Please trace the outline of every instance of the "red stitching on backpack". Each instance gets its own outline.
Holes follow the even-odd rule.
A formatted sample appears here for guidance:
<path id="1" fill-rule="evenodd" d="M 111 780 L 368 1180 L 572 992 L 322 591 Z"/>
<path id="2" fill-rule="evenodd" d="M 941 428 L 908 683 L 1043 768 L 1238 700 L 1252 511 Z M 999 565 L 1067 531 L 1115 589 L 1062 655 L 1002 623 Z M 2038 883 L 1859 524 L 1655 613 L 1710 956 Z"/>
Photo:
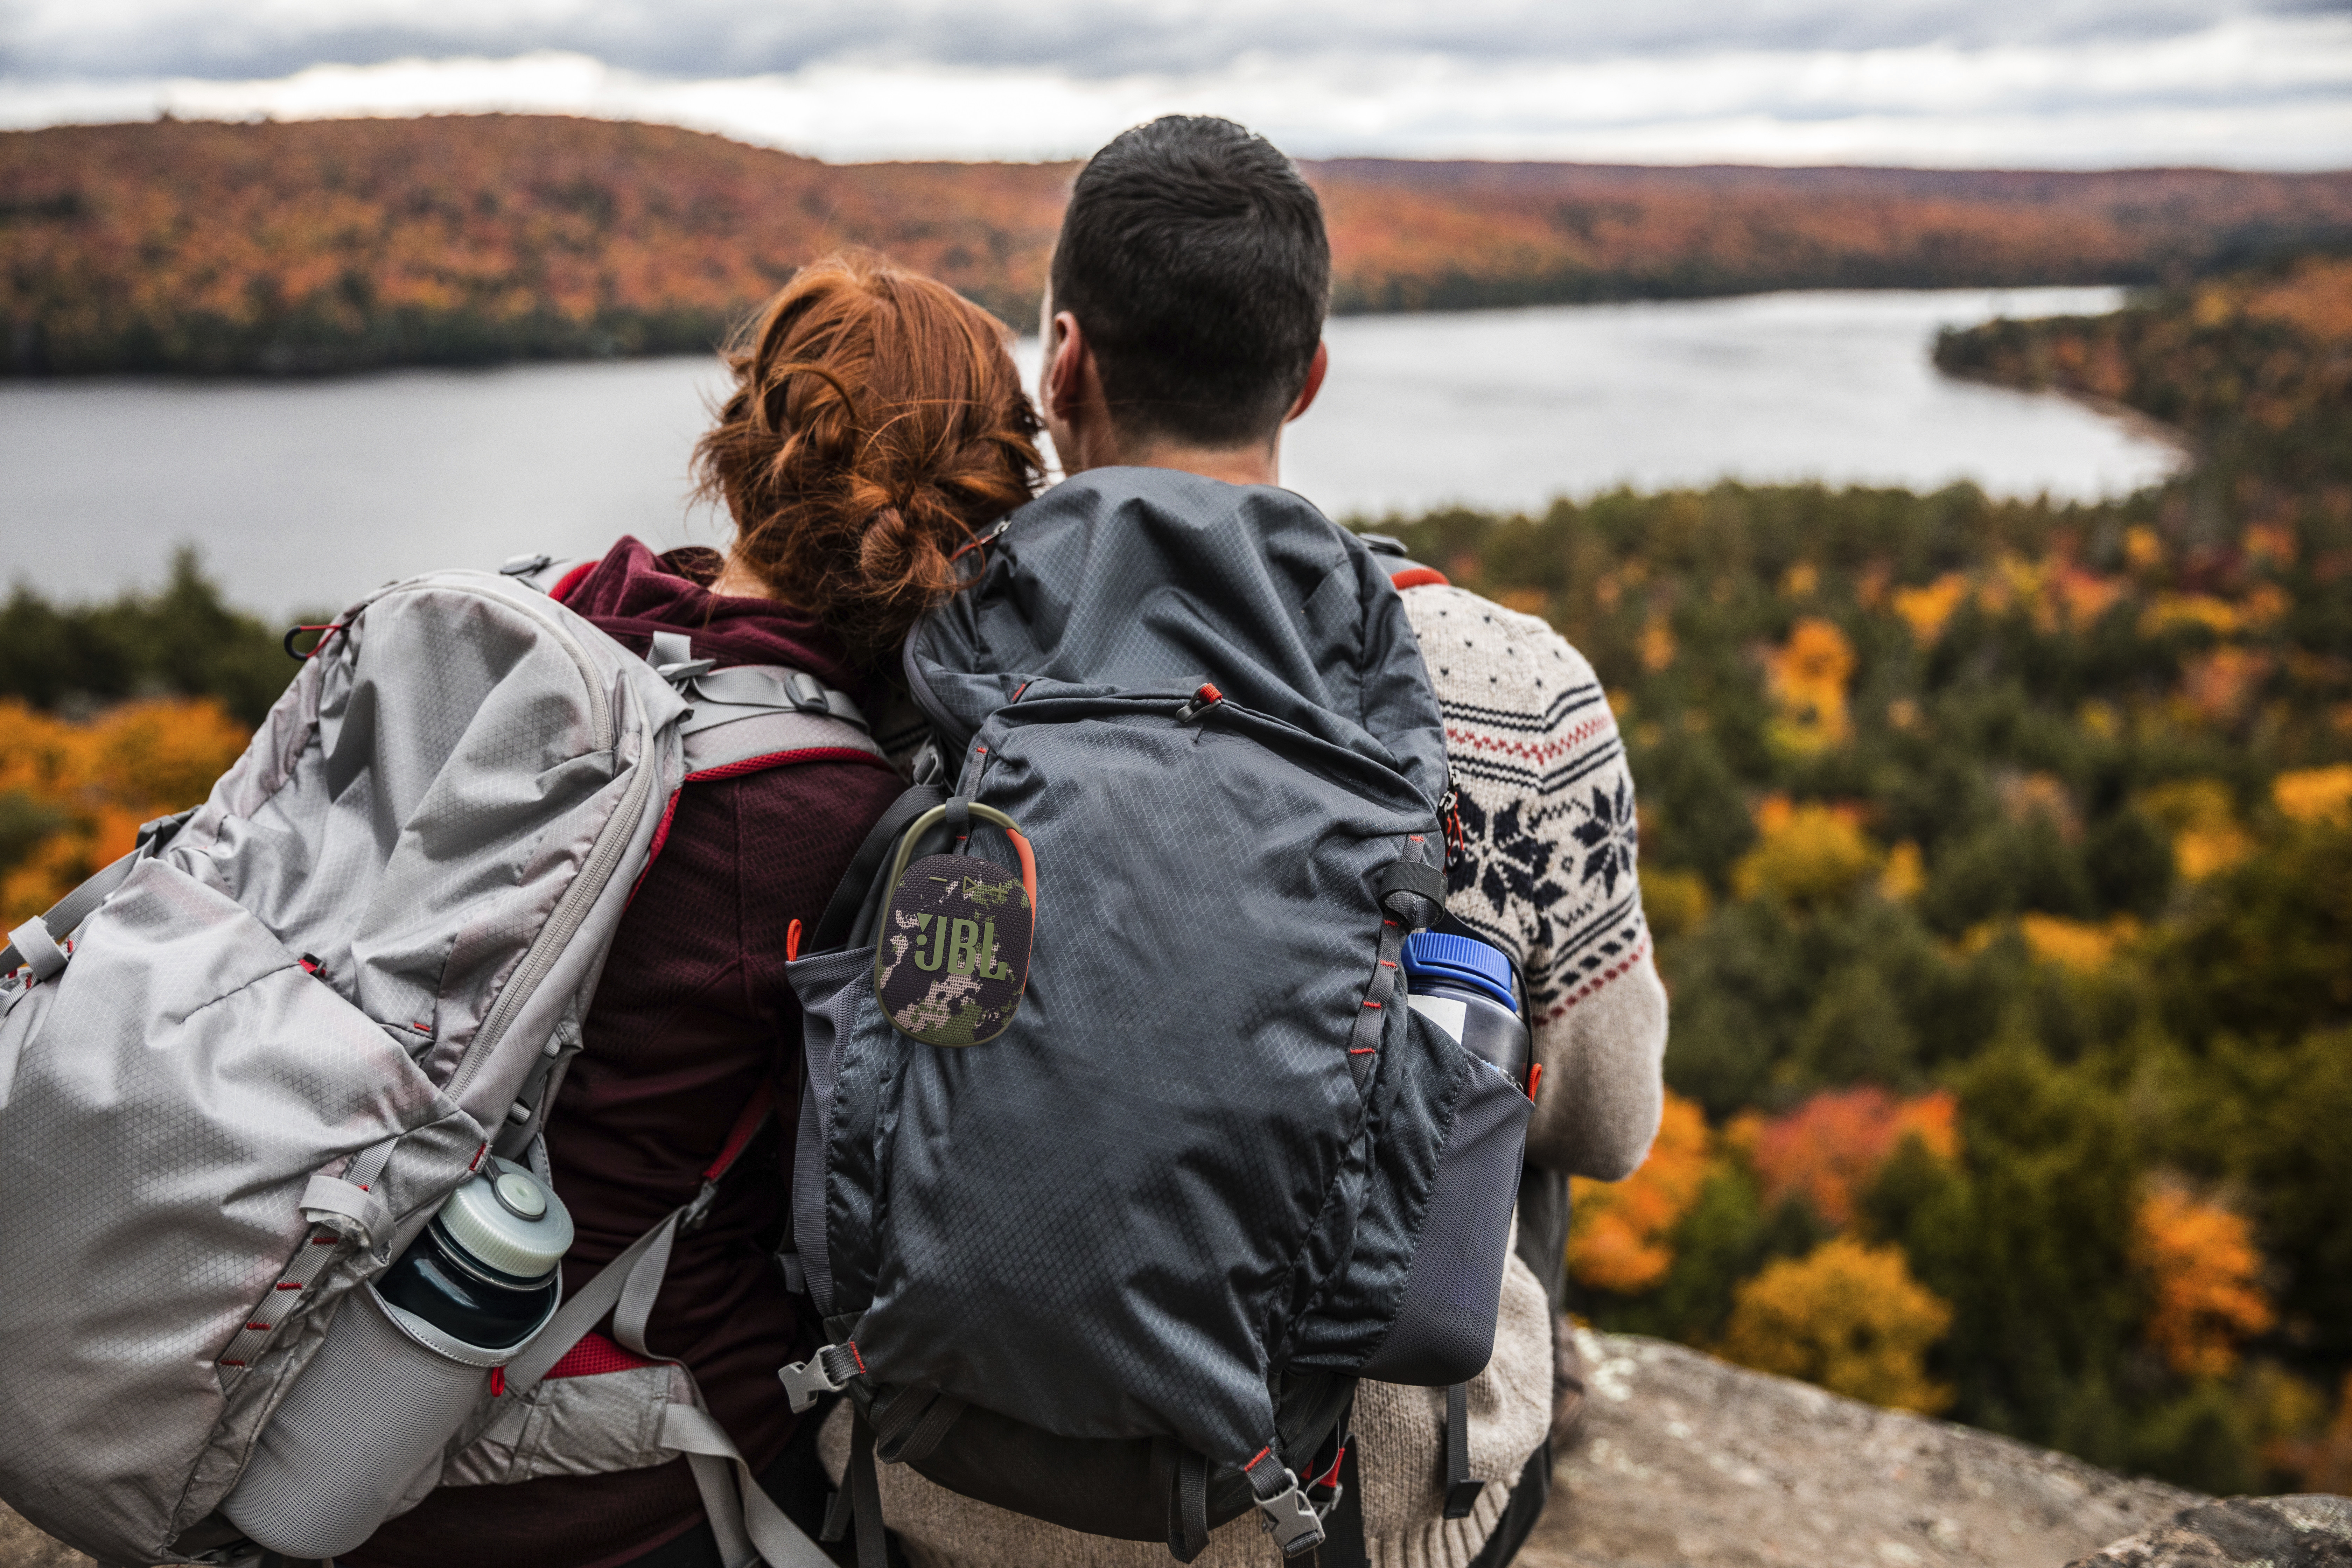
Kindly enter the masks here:
<path id="1" fill-rule="evenodd" d="M 1368 1000 L 1362 1005 L 1366 1007 L 1377 1010 L 1382 1008 L 1382 1003 Z"/>
<path id="2" fill-rule="evenodd" d="M 1348 1054 L 1376 1054 L 1378 1047 L 1350 1047 Z"/>
<path id="3" fill-rule="evenodd" d="M 278 1291 L 298 1290 L 304 1287 L 300 1282 L 291 1281 L 280 1281 L 275 1287 Z"/>
<path id="4" fill-rule="evenodd" d="M 244 1368 L 247 1363 L 242 1361 L 223 1359 L 216 1363 L 221 1366 Z"/>
<path id="5" fill-rule="evenodd" d="M 247 1331 L 268 1331 L 272 1326 L 269 1322 L 264 1321 L 248 1321 L 245 1326 Z"/>

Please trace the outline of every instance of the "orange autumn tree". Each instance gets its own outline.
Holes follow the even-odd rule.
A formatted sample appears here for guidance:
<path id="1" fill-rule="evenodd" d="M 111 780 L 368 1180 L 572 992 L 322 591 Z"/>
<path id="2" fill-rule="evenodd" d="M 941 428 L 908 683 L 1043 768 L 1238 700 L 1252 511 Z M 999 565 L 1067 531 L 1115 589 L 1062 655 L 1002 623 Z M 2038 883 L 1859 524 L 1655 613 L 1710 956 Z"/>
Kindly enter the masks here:
<path id="1" fill-rule="evenodd" d="M 242 752 L 248 734 L 216 700 L 150 700 L 124 704 L 80 724 L 36 710 L 15 700 L 0 700 L 0 796 L 14 795 L 56 823 L 19 862 L 0 875 L 0 914 L 12 925 L 47 908 L 86 876 L 131 848 L 140 823 L 203 801 L 215 780 Z"/>
<path id="2" fill-rule="evenodd" d="M 1900 1100 L 1874 1086 L 1819 1093 L 1790 1113 L 1769 1121 L 1751 1112 L 1734 1121 L 1726 1141 L 1746 1155 L 1769 1203 L 1801 1196 L 1831 1226 L 1843 1227 L 1853 1220 L 1856 1200 L 1906 1138 L 1915 1137 L 1937 1158 L 1951 1159 L 1959 1152 L 1957 1100 L 1948 1090 Z"/>
<path id="3" fill-rule="evenodd" d="M 1625 1181 L 1612 1184 L 1575 1177 L 1571 1182 L 1572 1216 L 1566 1259 L 1571 1273 L 1583 1286 L 1621 1294 L 1635 1294 L 1659 1284 L 1673 1266 L 1675 1255 L 1667 1237 L 1696 1202 L 1711 1169 L 1714 1142 L 1698 1104 L 1668 1090 L 1659 1132 L 1643 1164 Z"/>
<path id="4" fill-rule="evenodd" d="M 2257 1283 L 2262 1263 L 2245 1219 L 2225 1209 L 2167 1188 L 2148 1193 L 2137 1212 L 2133 1240 L 2133 1259 L 2149 1284 L 2154 1304 L 2147 1324 L 2147 1338 L 2175 1373 L 2193 1378 L 2226 1378 L 2238 1368 L 2240 1341 L 2270 1329 L 2274 1320 L 2273 1309 Z"/>

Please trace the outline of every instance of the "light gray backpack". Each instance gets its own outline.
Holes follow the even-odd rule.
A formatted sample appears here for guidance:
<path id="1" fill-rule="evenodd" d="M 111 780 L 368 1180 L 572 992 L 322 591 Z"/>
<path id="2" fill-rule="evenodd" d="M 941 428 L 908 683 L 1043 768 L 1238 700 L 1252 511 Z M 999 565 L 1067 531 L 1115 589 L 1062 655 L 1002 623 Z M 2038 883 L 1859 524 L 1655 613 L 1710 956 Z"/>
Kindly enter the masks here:
<path id="1" fill-rule="evenodd" d="M 729 1561 L 813 1565 L 826 1561 L 763 1496 L 681 1367 L 646 1349 L 643 1331 L 678 1228 L 692 1226 L 756 1124 L 748 1119 L 711 1166 L 702 1194 L 624 1253 L 502 1366 L 456 1362 L 388 1316 L 370 1284 L 491 1155 L 547 1170 L 541 1136 L 625 905 L 662 840 L 678 789 L 698 776 L 875 747 L 848 700 L 795 671 L 709 668 L 681 636 L 657 637 L 654 668 L 538 590 L 541 557 L 496 574 L 447 571 L 386 586 L 342 616 L 204 805 L 143 829 L 137 849 L 10 938 L 0 990 L 0 1495 L 40 1528 L 110 1564 L 331 1557 L 440 1485 L 625 1469 L 689 1456 Z M 611 1312 L 615 1343 L 588 1333 Z"/>

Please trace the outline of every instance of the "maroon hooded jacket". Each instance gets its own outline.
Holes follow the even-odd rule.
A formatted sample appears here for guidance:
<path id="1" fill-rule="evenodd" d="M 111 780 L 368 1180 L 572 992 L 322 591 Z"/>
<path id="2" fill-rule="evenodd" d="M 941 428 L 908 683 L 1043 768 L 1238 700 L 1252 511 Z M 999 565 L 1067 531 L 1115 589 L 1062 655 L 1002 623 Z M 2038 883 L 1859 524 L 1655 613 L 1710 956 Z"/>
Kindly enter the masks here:
<path id="1" fill-rule="evenodd" d="M 796 1424 L 775 1373 L 818 1345 L 772 1255 L 783 1232 L 801 1044 L 801 1013 L 784 977 L 787 930 L 794 919 L 813 930 L 864 836 L 904 786 L 888 766 L 872 759 L 808 762 L 684 786 L 661 849 L 624 916 L 546 1137 L 555 1187 L 573 1215 L 578 1237 L 564 1264 L 567 1295 L 699 1189 L 701 1176 L 761 1080 L 772 1082 L 785 1112 L 733 1168 L 705 1226 L 678 1238 L 646 1342 L 686 1362 L 713 1413 L 758 1471 L 780 1456 Z M 646 1469 L 485 1487 L 443 1487 L 341 1562 L 352 1568 L 603 1568 L 625 1563 L 696 1526 L 703 1511 L 685 1460 Z M 560 584 L 557 596 L 634 651 L 645 653 L 656 629 L 688 633 L 696 658 L 800 668 L 876 710 L 871 682 L 809 616 L 774 602 L 710 594 L 720 558 L 699 548 L 660 556 L 626 537 L 603 561 Z"/>

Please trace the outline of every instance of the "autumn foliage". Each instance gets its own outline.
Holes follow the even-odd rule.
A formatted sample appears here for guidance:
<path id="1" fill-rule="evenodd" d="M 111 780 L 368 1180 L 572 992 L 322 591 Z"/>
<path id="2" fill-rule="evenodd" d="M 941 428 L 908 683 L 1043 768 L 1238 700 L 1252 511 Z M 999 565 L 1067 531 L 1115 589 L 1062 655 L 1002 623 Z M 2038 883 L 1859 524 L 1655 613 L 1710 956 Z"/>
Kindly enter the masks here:
<path id="1" fill-rule="evenodd" d="M 1073 164 L 895 163 L 836 166 L 672 128 L 549 116 L 491 116 L 247 124 L 167 122 L 0 132 L 0 371 L 63 373 L 119 369 L 299 372 L 389 364 L 704 350 L 800 265 L 846 243 L 870 246 L 946 281 L 1019 325 L 1032 321 Z M 1334 307 L 1344 311 L 1433 309 L 1806 288 L 2143 281 L 2196 268 L 2221 251 L 2352 228 L 2352 176 L 2179 171 L 2093 174 L 1429 163 L 1354 160 L 1307 165 L 1325 202 L 1335 251 Z"/>
<path id="2" fill-rule="evenodd" d="M 1806 1379 L 1838 1393 L 1889 1406 L 1934 1414 L 1950 1405 L 1953 1391 L 1927 1378 L 1925 1355 L 1951 1326 L 1952 1308 L 1914 1280 L 1902 1250 L 1838 1237 L 1800 1259 L 1779 1259 L 1738 1287 L 1734 1310 L 1720 1349 L 1727 1358 L 1759 1369 Z"/>
<path id="3" fill-rule="evenodd" d="M 1387 526 L 1460 584 L 1549 619 L 1590 657 L 1606 686 L 1641 793 L 1642 888 L 1674 1014 L 1664 1074 L 1677 1099 L 1654 1161 L 1619 1190 L 1580 1185 L 1570 1262 L 1581 1309 L 1600 1326 L 1654 1333 L 2215 1492 L 2342 1487 L 2352 1459 L 2352 263 L 2317 256 L 2187 283 L 2108 317 L 1995 323 L 1943 340 L 1948 367 L 2116 399 L 2178 423 L 2193 453 L 2182 479 L 2119 501 L 2065 505 L 1981 495 L 1725 485 L 1702 492 L 1603 495 L 1518 518 L 1449 512 Z"/>
<path id="4" fill-rule="evenodd" d="M 2147 1337 L 2175 1372 L 2192 1378 L 2223 1378 L 2237 1370 L 2240 1342 L 2272 1327 L 2276 1316 L 2257 1282 L 2262 1265 L 2246 1220 L 2224 1208 L 2169 1189 L 2151 1192 L 2139 1205 L 2134 1237 L 2135 1258 L 2146 1274 L 2156 1303 L 2147 1323 Z"/>
<path id="5" fill-rule="evenodd" d="M 0 819 L 31 829 L 29 844 L 0 879 L 0 918 L 11 926 L 47 909 L 89 874 L 131 849 L 142 822 L 203 802 L 214 781 L 243 751 L 248 733 L 213 700 L 152 700 L 124 704 L 91 721 L 77 723 L 35 710 L 16 699 L 0 699 Z"/>
<path id="6" fill-rule="evenodd" d="M 1801 1196 L 1829 1225 L 1843 1227 L 1854 1219 L 1857 1196 L 1872 1184 L 1905 1138 L 1916 1138 L 1926 1152 L 1948 1161 L 1958 1153 L 1957 1101 L 1947 1090 L 1900 1100 L 1874 1085 L 1816 1094 L 1790 1113 L 1770 1119 L 1750 1111 L 1735 1121 L 1727 1135 L 1745 1153 L 1769 1203 Z"/>
<path id="7" fill-rule="evenodd" d="M 1568 1262 L 1575 1279 L 1595 1288 L 1630 1295 L 1645 1290 L 1664 1278 L 1675 1260 L 1668 1238 L 1693 1205 L 1708 1173 L 1714 1142 L 1699 1108 L 1690 1100 L 1668 1093 L 1659 1133 L 1643 1164 L 1626 1181 L 1612 1184 L 1575 1179 Z"/>

